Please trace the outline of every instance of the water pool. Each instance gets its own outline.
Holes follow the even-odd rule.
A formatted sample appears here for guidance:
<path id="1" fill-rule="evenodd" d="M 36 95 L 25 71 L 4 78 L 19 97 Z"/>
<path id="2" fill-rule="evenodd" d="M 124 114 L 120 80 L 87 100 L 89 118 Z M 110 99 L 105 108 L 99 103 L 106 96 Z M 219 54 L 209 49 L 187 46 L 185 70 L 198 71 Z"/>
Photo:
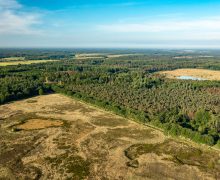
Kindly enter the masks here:
<path id="1" fill-rule="evenodd" d="M 203 80 L 207 80 L 205 79 L 191 76 L 180 76 L 178 77 L 177 78 L 177 79 L 188 80 L 201 80 L 199 81 Z"/>

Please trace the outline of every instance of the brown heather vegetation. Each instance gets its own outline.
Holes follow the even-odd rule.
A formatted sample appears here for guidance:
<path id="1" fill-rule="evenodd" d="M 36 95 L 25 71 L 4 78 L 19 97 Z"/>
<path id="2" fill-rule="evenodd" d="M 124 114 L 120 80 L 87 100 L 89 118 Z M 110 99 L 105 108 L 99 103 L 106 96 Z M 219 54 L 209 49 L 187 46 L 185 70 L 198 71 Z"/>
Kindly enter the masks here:
<path id="1" fill-rule="evenodd" d="M 219 152 L 193 143 L 185 142 L 166 137 L 159 131 L 136 123 L 104 111 L 71 99 L 62 95 L 54 94 L 52 95 L 45 95 L 0 106 L 0 121 L 1 125 L 0 130 L 0 179 L 107 179 L 187 179 L 220 179 L 220 159 Z"/>

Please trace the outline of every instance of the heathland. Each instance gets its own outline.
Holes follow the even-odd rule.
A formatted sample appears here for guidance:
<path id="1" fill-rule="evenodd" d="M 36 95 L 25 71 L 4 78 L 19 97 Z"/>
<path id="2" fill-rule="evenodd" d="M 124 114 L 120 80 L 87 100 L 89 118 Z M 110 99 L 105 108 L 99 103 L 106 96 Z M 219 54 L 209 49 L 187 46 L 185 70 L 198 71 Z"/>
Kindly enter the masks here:
<path id="1" fill-rule="evenodd" d="M 212 150 L 205 146 L 198 145 L 194 143 L 177 140 L 166 136 L 160 131 L 137 123 L 121 117 L 58 94 L 45 95 L 0 106 L 0 117 L 1 121 L 0 134 L 1 138 L 0 145 L 0 178 L 23 179 L 130 179 L 164 179 L 164 175 L 168 179 L 216 179 L 220 178 L 220 158 L 217 151 Z"/>

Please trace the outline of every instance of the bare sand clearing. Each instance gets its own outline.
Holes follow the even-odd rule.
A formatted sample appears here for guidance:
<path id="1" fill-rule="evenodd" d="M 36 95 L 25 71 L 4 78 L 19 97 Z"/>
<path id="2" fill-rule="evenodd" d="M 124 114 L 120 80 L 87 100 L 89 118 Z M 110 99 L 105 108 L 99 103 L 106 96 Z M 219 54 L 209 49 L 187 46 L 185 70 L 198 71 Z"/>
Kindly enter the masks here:
<path id="1" fill-rule="evenodd" d="M 220 179 L 220 162 L 220 156 L 216 151 L 207 149 L 198 145 L 189 143 L 182 142 L 168 138 L 160 131 L 147 127 L 113 114 L 58 94 L 52 94 L 15 102 L 0 106 L 0 179 L 10 179 L 12 176 L 15 179 L 77 179 L 114 179 L 119 180 L 136 179 L 140 180 L 151 179 L 178 179 L 182 180 L 195 179 Z M 11 131 L 15 126 L 21 128 L 21 131 Z"/>
<path id="2" fill-rule="evenodd" d="M 175 69 L 177 70 L 169 71 L 162 71 L 158 73 L 166 75 L 167 78 L 175 79 L 181 76 L 190 76 L 196 78 L 200 78 L 208 80 L 220 80 L 220 71 L 209 70 L 205 69 Z"/>
<path id="3" fill-rule="evenodd" d="M 23 124 L 17 126 L 18 129 L 27 130 L 42 129 L 50 127 L 58 127 L 63 125 L 63 122 L 62 121 L 54 120 L 49 120 L 35 119 L 31 119 L 29 120 Z"/>

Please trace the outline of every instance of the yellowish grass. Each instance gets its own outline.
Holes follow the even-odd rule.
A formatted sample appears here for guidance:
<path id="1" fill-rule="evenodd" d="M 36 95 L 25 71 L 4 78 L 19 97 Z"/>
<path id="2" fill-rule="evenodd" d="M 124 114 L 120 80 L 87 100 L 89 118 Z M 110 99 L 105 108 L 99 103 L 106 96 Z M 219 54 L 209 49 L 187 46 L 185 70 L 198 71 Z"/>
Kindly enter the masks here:
<path id="1" fill-rule="evenodd" d="M 5 61 L 18 61 L 25 60 L 25 57 L 7 57 L 9 58 L 4 58 L 0 59 L 0 60 Z"/>
<path id="2" fill-rule="evenodd" d="M 84 53 L 80 54 L 76 54 L 75 56 L 78 57 L 85 57 L 98 56 L 104 55 L 104 52 L 103 54 L 101 53 Z"/>
<path id="3" fill-rule="evenodd" d="M 109 58 L 113 58 L 124 57 L 135 55 L 142 55 L 140 54 L 113 54 L 97 53 L 84 53 L 82 54 L 76 54 L 75 57 L 77 59 L 83 59 L 98 58 L 96 59 L 100 58 L 104 58 L 102 57 L 106 56 Z"/>
<path id="4" fill-rule="evenodd" d="M 57 60 L 30 60 L 26 61 L 19 61 L 5 62 L 0 62 L 0 66 L 4 66 L 17 65 L 22 64 L 20 65 L 25 64 L 27 65 L 30 64 L 45 63 L 50 62 L 59 61 Z"/>
<path id="5" fill-rule="evenodd" d="M 97 59 L 100 59 L 104 57 L 101 56 L 87 56 L 83 57 L 76 57 L 77 60 L 90 59 L 95 59 L 93 58 Z"/>
<path id="6" fill-rule="evenodd" d="M 61 121 L 55 120 L 57 121 L 53 120 L 55 121 L 50 120 L 34 119 L 30 119 L 32 120 L 29 120 L 23 124 L 17 126 L 18 129 L 27 130 L 42 129 L 50 127 L 55 127 L 62 126 L 63 124 L 63 122 Z"/>
<path id="7" fill-rule="evenodd" d="M 171 79 L 175 79 L 180 76 L 191 76 L 196 78 L 200 78 L 208 80 L 220 80 L 220 71 L 209 70 L 203 69 L 175 69 L 177 70 L 169 71 L 161 71 L 160 74 L 162 74 L 166 75 L 166 77 Z"/>
<path id="8" fill-rule="evenodd" d="M 106 57 L 111 58 L 124 57 L 138 55 L 143 55 L 141 54 L 111 54 L 113 55 L 109 55 Z"/>
<path id="9" fill-rule="evenodd" d="M 77 54 L 76 53 L 75 58 L 79 60 L 86 59 L 97 58 L 95 59 L 102 58 L 103 58 L 105 54 L 100 54 L 102 53 L 98 54 L 100 53 L 83 53 L 81 54 Z"/>

